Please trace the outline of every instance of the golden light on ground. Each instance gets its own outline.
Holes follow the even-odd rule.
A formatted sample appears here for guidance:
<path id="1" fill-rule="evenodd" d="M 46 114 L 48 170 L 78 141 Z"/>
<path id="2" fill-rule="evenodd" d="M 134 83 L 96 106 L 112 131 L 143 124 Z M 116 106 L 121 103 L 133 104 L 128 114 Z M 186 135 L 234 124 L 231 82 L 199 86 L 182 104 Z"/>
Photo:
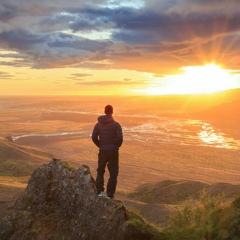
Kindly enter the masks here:
<path id="1" fill-rule="evenodd" d="M 190 66 L 182 68 L 183 73 L 179 75 L 175 75 L 169 76 L 162 78 L 162 82 L 160 87 L 157 86 L 157 82 L 155 83 L 155 87 L 148 88 L 140 90 L 140 92 L 150 95 L 173 94 L 192 94 L 211 93 L 236 88 L 238 87 L 238 83 L 234 77 L 230 72 L 215 64 L 208 64 L 203 66 Z"/>

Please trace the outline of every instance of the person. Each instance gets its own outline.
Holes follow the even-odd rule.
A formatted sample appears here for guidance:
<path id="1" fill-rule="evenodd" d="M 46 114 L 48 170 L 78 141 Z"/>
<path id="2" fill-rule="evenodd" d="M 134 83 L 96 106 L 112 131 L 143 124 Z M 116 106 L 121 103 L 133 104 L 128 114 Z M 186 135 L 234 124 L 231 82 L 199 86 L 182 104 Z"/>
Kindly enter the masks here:
<path id="1" fill-rule="evenodd" d="M 109 172 L 109 177 L 106 190 L 108 200 L 109 199 L 113 199 L 116 190 L 118 173 L 119 173 L 119 148 L 121 147 L 123 140 L 122 128 L 120 124 L 114 120 L 112 116 L 113 112 L 113 107 L 110 105 L 106 105 L 104 111 L 105 115 L 99 116 L 98 121 L 94 127 L 92 134 L 92 140 L 99 149 L 98 158 L 98 166 L 97 171 L 96 184 L 97 192 L 99 197 L 103 197 L 105 188 L 104 187 L 104 176 L 106 165 Z"/>

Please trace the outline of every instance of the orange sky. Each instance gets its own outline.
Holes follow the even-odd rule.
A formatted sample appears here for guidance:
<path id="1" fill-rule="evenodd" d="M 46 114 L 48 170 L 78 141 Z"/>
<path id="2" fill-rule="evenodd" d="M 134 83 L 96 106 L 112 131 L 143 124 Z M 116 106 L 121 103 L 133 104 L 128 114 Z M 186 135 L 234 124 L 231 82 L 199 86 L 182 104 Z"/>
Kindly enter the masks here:
<path id="1" fill-rule="evenodd" d="M 239 2 L 232 0 L 219 2 L 214 0 L 207 3 L 195 0 L 184 0 L 175 2 L 150 0 L 121 1 L 118 5 L 109 0 L 93 1 L 82 1 L 78 4 L 75 0 L 50 1 L 40 1 L 32 5 L 26 0 L 21 0 L 21 5 L 15 0 L 2 0 L 0 4 L 0 95 L 81 95 L 174 94 L 194 93 L 219 91 L 232 88 L 240 88 L 240 47 L 239 39 L 240 27 L 240 11 Z"/>

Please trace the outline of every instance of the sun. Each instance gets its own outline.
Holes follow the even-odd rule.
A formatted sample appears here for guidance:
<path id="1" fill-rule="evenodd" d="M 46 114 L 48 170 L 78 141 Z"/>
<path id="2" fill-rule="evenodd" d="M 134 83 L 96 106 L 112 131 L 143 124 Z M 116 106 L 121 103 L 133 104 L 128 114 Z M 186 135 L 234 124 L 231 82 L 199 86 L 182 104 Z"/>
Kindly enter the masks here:
<path id="1" fill-rule="evenodd" d="M 184 72 L 183 74 L 179 76 L 179 80 L 177 86 L 180 94 L 182 92 L 193 93 L 209 93 L 216 92 L 229 89 L 233 87 L 234 83 L 233 78 L 230 73 L 226 70 L 217 65 L 213 64 L 208 64 L 204 66 L 200 66 L 188 67 L 183 68 Z"/>
<path id="2" fill-rule="evenodd" d="M 166 76 L 165 78 L 159 79 L 152 85 L 153 87 L 142 90 L 142 94 L 144 92 L 149 95 L 177 94 L 199 94 L 212 93 L 226 90 L 238 87 L 237 86 L 236 80 L 233 76 L 229 70 L 224 69 L 220 66 L 215 64 L 207 64 L 203 66 L 188 66 L 181 68 L 182 72 L 181 74 L 177 75 Z"/>

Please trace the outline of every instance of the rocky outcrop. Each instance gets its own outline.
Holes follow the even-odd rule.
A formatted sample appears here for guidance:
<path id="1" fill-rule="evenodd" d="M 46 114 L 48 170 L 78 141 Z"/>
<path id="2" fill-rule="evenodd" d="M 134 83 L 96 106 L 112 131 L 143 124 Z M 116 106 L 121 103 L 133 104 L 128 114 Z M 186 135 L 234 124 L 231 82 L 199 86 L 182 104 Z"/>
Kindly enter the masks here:
<path id="1" fill-rule="evenodd" d="M 76 240 L 80 239 L 85 240 L 100 240 L 149 239 L 163 239 L 158 230 L 147 224 L 138 216 L 128 211 L 122 202 L 115 200 L 109 200 L 105 198 L 99 198 L 96 193 L 95 182 L 91 175 L 89 167 L 84 165 L 77 170 L 70 168 L 64 161 L 53 159 L 49 164 L 41 166 L 34 171 L 30 179 L 27 187 L 24 193 L 16 202 L 13 211 L 8 215 L 4 217 L 0 223 L 0 239 L 5 240 L 51 240 Z"/>

